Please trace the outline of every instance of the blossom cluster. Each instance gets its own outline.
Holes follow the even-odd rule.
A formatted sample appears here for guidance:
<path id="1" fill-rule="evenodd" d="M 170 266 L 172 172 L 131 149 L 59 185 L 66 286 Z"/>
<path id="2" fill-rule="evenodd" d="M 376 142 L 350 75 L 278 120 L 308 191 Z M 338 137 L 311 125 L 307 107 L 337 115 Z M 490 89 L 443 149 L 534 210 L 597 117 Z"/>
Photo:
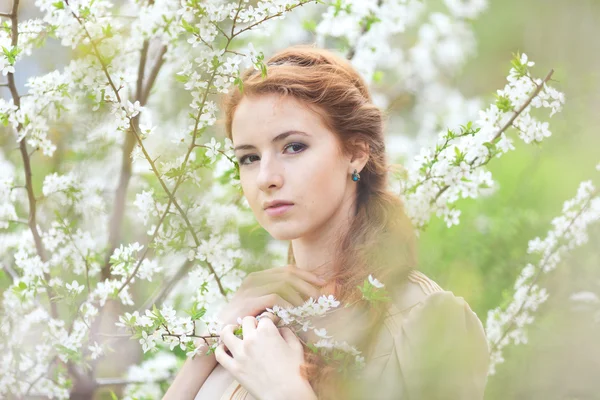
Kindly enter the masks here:
<path id="1" fill-rule="evenodd" d="M 492 159 L 500 157 L 510 150 L 514 150 L 513 140 L 507 135 L 507 129 L 513 127 L 518 131 L 518 135 L 525 143 L 540 142 L 551 134 L 547 122 L 540 122 L 530 114 L 532 108 L 547 108 L 551 110 L 551 115 L 561 110 L 564 99 L 564 95 L 546 84 L 546 80 L 532 77 L 528 68 L 534 65 L 524 53 L 513 59 L 506 86 L 497 92 L 497 100 L 485 110 L 480 111 L 478 120 L 462 126 L 458 133 L 450 129 L 440 134 L 434 148 L 424 148 L 408 167 L 407 175 L 401 189 L 408 213 L 416 226 L 422 228 L 427 224 L 433 214 L 444 219 L 449 227 L 459 223 L 460 212 L 455 203 L 461 198 L 476 198 L 493 190 L 494 184 L 491 174 L 485 167 Z"/>
<path id="2" fill-rule="evenodd" d="M 600 220 L 600 193 L 590 180 L 581 183 L 575 197 L 566 201 L 563 205 L 562 214 L 552 220 L 552 228 L 543 239 L 538 237 L 529 241 L 527 253 L 535 255 L 540 259 L 535 263 L 528 263 L 521 271 L 514 285 L 514 291 L 513 298 L 507 306 L 489 310 L 486 325 L 486 331 L 491 350 L 490 375 L 494 375 L 496 365 L 503 362 L 502 350 L 511 343 L 518 344 L 527 342 L 527 334 L 526 327 L 532 323 L 534 319 L 533 313 L 546 301 L 549 295 L 547 290 L 539 285 L 538 281 L 542 275 L 548 273 L 556 268 L 570 251 L 588 242 L 588 226 Z"/>

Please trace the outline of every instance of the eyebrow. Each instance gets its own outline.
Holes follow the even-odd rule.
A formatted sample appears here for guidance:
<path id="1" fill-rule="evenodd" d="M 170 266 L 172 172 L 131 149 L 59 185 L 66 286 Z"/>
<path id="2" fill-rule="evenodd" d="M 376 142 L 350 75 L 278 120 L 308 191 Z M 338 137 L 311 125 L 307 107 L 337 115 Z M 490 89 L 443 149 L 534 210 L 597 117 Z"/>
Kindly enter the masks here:
<path id="1" fill-rule="evenodd" d="M 283 140 L 289 136 L 294 134 L 298 134 L 306 136 L 311 136 L 306 133 L 301 131 L 294 130 L 290 130 L 282 133 L 278 135 L 274 138 L 272 140 L 273 143 Z M 244 145 L 239 145 L 234 147 L 234 151 L 256 149 L 256 147 L 252 145 L 246 144 L 242 144 Z"/>

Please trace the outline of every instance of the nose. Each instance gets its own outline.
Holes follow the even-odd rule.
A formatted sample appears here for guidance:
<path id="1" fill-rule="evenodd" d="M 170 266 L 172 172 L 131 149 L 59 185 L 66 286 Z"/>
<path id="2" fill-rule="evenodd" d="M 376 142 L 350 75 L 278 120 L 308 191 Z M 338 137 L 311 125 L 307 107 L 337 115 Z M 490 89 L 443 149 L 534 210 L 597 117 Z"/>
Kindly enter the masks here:
<path id="1" fill-rule="evenodd" d="M 283 167 L 276 157 L 264 154 L 260 161 L 259 172 L 257 178 L 257 185 L 261 191 L 268 191 L 273 189 L 280 188 L 283 184 Z"/>

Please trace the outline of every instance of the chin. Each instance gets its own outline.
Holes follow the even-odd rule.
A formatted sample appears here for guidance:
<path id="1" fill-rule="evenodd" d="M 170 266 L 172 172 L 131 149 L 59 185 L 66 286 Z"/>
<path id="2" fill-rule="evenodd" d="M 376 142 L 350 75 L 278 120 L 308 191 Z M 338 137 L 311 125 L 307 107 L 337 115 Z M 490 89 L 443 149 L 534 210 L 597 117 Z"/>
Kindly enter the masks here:
<path id="1" fill-rule="evenodd" d="M 274 239 L 284 241 L 293 240 L 303 236 L 304 235 L 304 231 L 295 227 L 291 224 L 287 224 L 283 223 L 276 226 L 263 227 Z"/>
<path id="2" fill-rule="evenodd" d="M 298 238 L 302 236 L 300 235 L 299 235 L 292 231 L 288 231 L 277 230 L 273 231 L 268 231 L 271 236 L 276 240 L 285 241 L 290 241 Z"/>

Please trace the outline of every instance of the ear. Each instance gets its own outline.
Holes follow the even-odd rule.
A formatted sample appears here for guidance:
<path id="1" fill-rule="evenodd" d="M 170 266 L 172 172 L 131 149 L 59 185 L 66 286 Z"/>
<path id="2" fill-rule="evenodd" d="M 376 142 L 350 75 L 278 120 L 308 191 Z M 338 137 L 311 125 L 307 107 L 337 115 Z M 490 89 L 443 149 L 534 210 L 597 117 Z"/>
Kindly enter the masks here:
<path id="1" fill-rule="evenodd" d="M 354 172 L 355 168 L 359 173 L 361 172 L 368 161 L 370 156 L 370 149 L 368 143 L 361 139 L 354 139 L 351 141 L 352 155 L 350 161 L 349 172 L 350 174 Z"/>

